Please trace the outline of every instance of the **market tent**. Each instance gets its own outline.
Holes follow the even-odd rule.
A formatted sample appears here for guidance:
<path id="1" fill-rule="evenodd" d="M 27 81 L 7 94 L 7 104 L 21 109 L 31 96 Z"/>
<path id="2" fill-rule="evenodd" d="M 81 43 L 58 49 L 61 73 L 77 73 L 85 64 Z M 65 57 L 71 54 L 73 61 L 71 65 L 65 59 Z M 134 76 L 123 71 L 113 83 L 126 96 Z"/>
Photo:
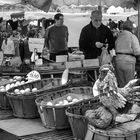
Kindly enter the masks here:
<path id="1" fill-rule="evenodd" d="M 52 1 L 53 0 L 1 0 L 0 3 L 0 5 L 9 4 L 13 5 L 19 3 L 20 3 L 24 5 L 25 3 L 25 5 L 28 4 L 32 5 L 33 6 L 46 12 L 48 12 L 49 9 L 51 5 Z"/>
<path id="2" fill-rule="evenodd" d="M 90 4 L 87 4 L 86 7 L 94 7 Z"/>
<path id="3" fill-rule="evenodd" d="M 12 19 L 24 18 L 25 13 L 23 12 L 19 12 L 17 13 L 13 13 L 9 16 L 11 16 L 11 20 Z"/>
<path id="4" fill-rule="evenodd" d="M 77 5 L 72 4 L 71 3 L 70 8 L 77 8 Z"/>
<path id="5" fill-rule="evenodd" d="M 112 6 L 109 7 L 107 11 L 108 14 L 112 14 L 116 13 L 116 7 L 112 5 Z"/>
<path id="6" fill-rule="evenodd" d="M 81 8 L 85 6 L 81 4 L 82 5 L 77 6 Z"/>
<path id="7" fill-rule="evenodd" d="M 119 6 L 117 7 L 116 8 L 116 12 L 119 13 L 123 13 L 124 12 L 124 8 L 123 8 Z"/>

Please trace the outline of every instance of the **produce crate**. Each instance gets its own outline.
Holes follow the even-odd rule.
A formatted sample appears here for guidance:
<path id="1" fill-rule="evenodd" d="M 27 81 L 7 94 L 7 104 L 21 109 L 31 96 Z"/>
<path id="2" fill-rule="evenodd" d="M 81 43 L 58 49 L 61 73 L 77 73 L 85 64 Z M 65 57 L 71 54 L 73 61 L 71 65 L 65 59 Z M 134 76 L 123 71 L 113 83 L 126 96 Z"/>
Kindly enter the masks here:
<path id="1" fill-rule="evenodd" d="M 84 116 L 86 111 L 92 109 L 96 109 L 100 106 L 102 105 L 99 102 L 99 101 L 98 97 L 94 97 L 96 98 L 88 99 L 78 104 L 71 106 L 67 109 L 66 110 L 66 114 L 68 117 L 69 122 L 71 127 L 74 139 L 79 140 L 84 140 L 88 127 L 88 123 L 85 117 Z"/>
<path id="2" fill-rule="evenodd" d="M 70 104 L 62 105 L 57 106 L 52 104 L 53 105 L 49 105 L 48 102 L 56 102 L 54 101 L 66 98 L 66 95 L 70 95 L 75 94 L 80 97 L 81 96 L 83 96 L 82 100 L 78 101 L 79 102 L 80 102 L 85 99 L 93 97 L 92 89 L 93 88 L 89 86 L 84 87 L 85 86 L 81 87 L 77 87 L 69 88 L 57 91 L 51 92 L 43 96 L 38 97 L 35 101 L 37 105 L 40 116 L 44 127 L 48 128 L 63 129 L 70 128 L 70 127 L 67 116 L 66 117 L 65 110 L 73 104 L 76 104 L 74 103 Z"/>
<path id="3" fill-rule="evenodd" d="M 8 98 L 13 111 L 13 115 L 20 118 L 34 118 L 39 117 L 39 115 L 35 101 L 36 97 L 40 95 L 40 93 L 42 94 L 46 94 L 47 92 L 61 89 L 66 87 L 67 85 L 68 84 L 62 85 L 61 83 L 61 79 L 59 78 L 49 78 L 47 79 L 39 80 L 28 83 L 12 88 L 8 90 L 7 95 Z M 32 90 L 36 88 L 38 89 L 33 91 Z"/>

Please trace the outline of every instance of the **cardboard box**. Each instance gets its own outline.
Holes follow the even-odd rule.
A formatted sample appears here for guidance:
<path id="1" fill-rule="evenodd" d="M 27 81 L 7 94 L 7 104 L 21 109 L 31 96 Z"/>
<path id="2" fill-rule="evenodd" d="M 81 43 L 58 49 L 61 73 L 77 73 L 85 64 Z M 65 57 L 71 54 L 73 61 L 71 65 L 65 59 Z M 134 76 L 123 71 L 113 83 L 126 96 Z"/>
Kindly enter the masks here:
<path id="1" fill-rule="evenodd" d="M 94 67 L 99 66 L 99 59 L 98 58 L 96 59 L 86 59 L 82 61 L 83 63 L 82 62 L 83 66 L 84 67 L 91 67 L 96 66 Z"/>
<path id="2" fill-rule="evenodd" d="M 68 56 L 66 55 L 57 55 L 56 58 L 56 62 L 66 62 L 68 58 Z"/>
<path id="3" fill-rule="evenodd" d="M 69 62 L 65 62 L 66 69 L 67 68 L 77 68 L 82 67 L 82 62 L 80 61 L 67 61 Z"/>
<path id="4" fill-rule="evenodd" d="M 55 69 L 65 69 L 65 65 L 64 62 L 56 62 L 54 63 L 49 63 L 49 66 L 52 66 L 54 70 Z"/>

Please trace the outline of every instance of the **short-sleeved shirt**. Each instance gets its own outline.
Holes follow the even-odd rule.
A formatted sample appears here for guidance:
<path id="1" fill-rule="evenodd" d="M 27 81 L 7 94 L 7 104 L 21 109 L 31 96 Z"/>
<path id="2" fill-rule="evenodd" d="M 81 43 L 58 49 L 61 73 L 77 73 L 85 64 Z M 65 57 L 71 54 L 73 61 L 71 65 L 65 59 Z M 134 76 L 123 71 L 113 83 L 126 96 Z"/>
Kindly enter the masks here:
<path id="1" fill-rule="evenodd" d="M 61 51 L 65 51 L 69 48 L 67 48 L 68 38 L 68 34 L 69 36 L 68 32 L 68 28 L 64 25 L 60 26 L 52 25 L 53 26 L 49 26 L 46 30 L 45 37 L 45 43 L 46 47 L 50 50 L 50 53 L 57 53 Z"/>

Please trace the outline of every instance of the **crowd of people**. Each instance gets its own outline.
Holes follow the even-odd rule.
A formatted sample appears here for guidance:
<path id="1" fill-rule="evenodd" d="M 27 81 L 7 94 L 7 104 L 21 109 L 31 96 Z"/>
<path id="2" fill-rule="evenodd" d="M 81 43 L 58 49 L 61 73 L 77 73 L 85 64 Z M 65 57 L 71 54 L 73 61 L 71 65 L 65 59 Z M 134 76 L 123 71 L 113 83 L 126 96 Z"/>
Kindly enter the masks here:
<path id="1" fill-rule="evenodd" d="M 128 82 L 134 78 L 135 74 L 135 65 L 137 60 L 139 60 L 140 56 L 140 46 L 139 41 L 135 34 L 134 33 L 133 23 L 129 18 L 129 17 L 124 21 L 119 21 L 118 24 L 117 24 L 110 19 L 109 20 L 109 24 L 105 26 L 102 22 L 102 12 L 98 10 L 96 10 L 91 12 L 91 14 L 90 19 L 91 19 L 90 23 L 81 29 L 81 31 L 79 39 L 79 47 L 80 51 L 82 51 L 85 57 L 85 59 L 93 59 L 98 58 L 100 59 L 103 48 L 107 46 L 107 50 L 108 52 L 111 56 L 111 63 L 114 67 L 115 68 L 115 72 L 118 82 L 119 87 L 124 87 Z M 67 45 L 68 41 L 68 27 L 63 24 L 64 20 L 64 15 L 60 13 L 59 13 L 54 16 L 55 23 L 47 28 L 45 34 L 45 46 L 50 54 L 50 59 L 54 61 L 56 60 L 56 55 L 68 55 L 68 49 Z M 93 71 L 88 71 L 88 80 L 93 81 L 93 79 L 95 79 Z"/>
<path id="2" fill-rule="evenodd" d="M 83 52 L 85 59 L 93 59 L 100 58 L 103 50 L 107 45 L 107 50 L 111 57 L 111 64 L 115 67 L 115 72 L 118 82 L 119 87 L 122 87 L 135 77 L 135 65 L 137 60 L 140 60 L 140 46 L 139 41 L 137 37 L 134 33 L 133 22 L 128 18 L 124 21 L 120 21 L 116 24 L 115 22 L 110 19 L 107 25 L 102 24 L 102 13 L 99 9 L 91 12 L 90 20 L 91 20 L 89 24 L 85 25 L 81 30 L 79 41 L 79 50 Z M 29 49 L 28 38 L 33 37 L 40 37 L 37 34 L 41 33 L 41 37 L 44 38 L 44 46 L 43 50 L 45 50 L 49 56 L 49 60 L 56 62 L 56 55 L 68 55 L 69 50 L 68 49 L 68 44 L 69 32 L 68 28 L 64 23 L 64 16 L 61 12 L 54 15 L 54 19 L 48 25 L 43 28 L 38 28 L 37 32 L 31 25 L 27 24 L 26 34 L 23 35 L 17 28 L 12 30 L 12 32 L 8 33 L 3 31 L 1 25 L 0 40 L 0 48 L 3 53 L 5 58 L 8 57 L 20 57 L 22 63 L 26 58 L 31 58 L 31 54 Z M 88 71 L 88 80 L 92 81 L 95 79 L 93 71 Z"/>
<path id="3" fill-rule="evenodd" d="M 27 20 L 22 17 L 21 19 L 17 18 L 12 18 L 8 20 L 3 20 L 3 17 L 1 17 L 0 20 L 0 51 L 4 52 L 3 53 L 3 57 L 4 57 L 2 65 L 5 65 L 5 62 L 7 65 L 7 60 L 9 61 L 10 59 L 18 61 L 17 60 L 18 57 L 19 65 L 26 59 L 30 59 L 32 54 L 30 51 L 28 42 L 29 38 L 42 38 L 43 36 L 43 32 L 42 27 L 45 29 L 50 25 L 54 23 L 54 20 L 50 19 L 43 18 L 39 20 L 38 19 L 38 24 L 37 26 L 30 24 L 31 20 Z M 42 24 L 42 26 L 41 28 L 40 21 Z M 17 59 L 14 59 L 15 58 Z"/>

